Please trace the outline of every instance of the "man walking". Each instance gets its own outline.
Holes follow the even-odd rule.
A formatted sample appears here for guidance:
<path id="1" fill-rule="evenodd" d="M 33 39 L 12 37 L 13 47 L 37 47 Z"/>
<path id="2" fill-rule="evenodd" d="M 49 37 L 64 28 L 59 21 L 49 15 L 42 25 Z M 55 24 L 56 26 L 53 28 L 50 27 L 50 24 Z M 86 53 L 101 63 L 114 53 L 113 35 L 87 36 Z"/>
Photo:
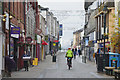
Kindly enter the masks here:
<path id="1" fill-rule="evenodd" d="M 79 58 L 81 54 L 81 52 L 80 47 L 78 50 Z"/>

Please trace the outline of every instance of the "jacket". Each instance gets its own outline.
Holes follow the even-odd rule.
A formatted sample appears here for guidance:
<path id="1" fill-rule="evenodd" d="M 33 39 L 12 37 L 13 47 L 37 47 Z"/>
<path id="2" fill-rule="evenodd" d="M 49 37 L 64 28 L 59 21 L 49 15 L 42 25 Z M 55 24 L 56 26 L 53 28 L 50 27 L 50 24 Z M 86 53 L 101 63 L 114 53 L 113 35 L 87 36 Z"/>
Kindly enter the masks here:
<path id="1" fill-rule="evenodd" d="M 66 54 L 66 57 L 73 57 L 73 52 L 70 50 L 68 50 Z"/>

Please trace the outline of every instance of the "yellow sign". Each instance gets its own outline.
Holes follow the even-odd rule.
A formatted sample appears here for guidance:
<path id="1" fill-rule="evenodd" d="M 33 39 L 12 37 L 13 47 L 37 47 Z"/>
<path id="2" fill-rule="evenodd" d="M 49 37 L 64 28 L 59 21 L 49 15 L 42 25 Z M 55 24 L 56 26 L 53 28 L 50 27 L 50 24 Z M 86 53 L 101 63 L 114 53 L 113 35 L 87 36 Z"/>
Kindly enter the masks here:
<path id="1" fill-rule="evenodd" d="M 53 46 L 56 46 L 55 42 L 54 44 L 53 42 Z"/>
<path id="2" fill-rule="evenodd" d="M 34 58 L 33 63 L 33 65 L 38 65 L 38 58 Z"/>

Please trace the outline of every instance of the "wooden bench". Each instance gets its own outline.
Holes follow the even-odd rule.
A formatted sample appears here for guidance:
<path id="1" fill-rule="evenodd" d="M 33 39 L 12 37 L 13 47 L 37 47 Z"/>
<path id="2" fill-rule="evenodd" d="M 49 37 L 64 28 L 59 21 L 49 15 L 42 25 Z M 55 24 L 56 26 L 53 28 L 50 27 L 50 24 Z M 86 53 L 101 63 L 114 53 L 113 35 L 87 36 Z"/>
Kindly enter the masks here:
<path id="1" fill-rule="evenodd" d="M 117 59 L 115 62 L 115 67 L 113 67 L 112 63 L 113 65 L 113 60 L 111 60 L 111 67 L 105 67 L 106 73 L 106 75 L 113 75 L 113 71 L 114 69 L 118 69 L 117 66 Z"/>
<path id="2" fill-rule="evenodd" d="M 120 79 L 120 69 L 114 69 L 115 77 L 115 79 Z"/>
<path id="3" fill-rule="evenodd" d="M 114 67 L 105 67 L 106 73 L 106 75 L 113 75 L 113 70 L 116 68 Z"/>

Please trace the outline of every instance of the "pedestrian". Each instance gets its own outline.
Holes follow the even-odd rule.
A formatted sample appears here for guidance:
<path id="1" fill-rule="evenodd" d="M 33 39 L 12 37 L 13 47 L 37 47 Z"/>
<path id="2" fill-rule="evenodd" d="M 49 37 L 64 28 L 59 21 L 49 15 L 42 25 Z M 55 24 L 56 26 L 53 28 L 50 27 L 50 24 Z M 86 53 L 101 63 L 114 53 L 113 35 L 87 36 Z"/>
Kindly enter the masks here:
<path id="1" fill-rule="evenodd" d="M 53 48 L 51 51 L 51 57 L 53 54 Z"/>
<path id="2" fill-rule="evenodd" d="M 5 72 L 7 73 L 7 77 L 11 77 L 12 68 L 13 70 L 16 66 L 16 64 L 14 60 L 12 58 L 11 60 L 9 56 L 5 56 Z"/>
<path id="3" fill-rule="evenodd" d="M 28 60 L 24 59 L 24 65 L 25 71 L 28 71 Z M 26 52 L 25 50 L 24 53 L 23 57 L 29 57 L 29 56 Z"/>
<path id="4" fill-rule="evenodd" d="M 97 51 L 94 56 L 95 56 L 95 62 L 97 66 L 97 56 L 100 52 L 98 48 Z"/>
<path id="5" fill-rule="evenodd" d="M 74 47 L 72 50 L 73 54 L 74 52 Z"/>
<path id="6" fill-rule="evenodd" d="M 74 51 L 74 59 L 76 59 L 77 52 L 77 48 L 75 48 Z"/>
<path id="7" fill-rule="evenodd" d="M 80 47 L 79 49 L 78 47 L 78 52 L 80 58 L 81 52 Z"/>
<path id="8" fill-rule="evenodd" d="M 100 53 L 100 54 L 104 54 L 103 49 L 104 48 L 101 48 Z"/>

